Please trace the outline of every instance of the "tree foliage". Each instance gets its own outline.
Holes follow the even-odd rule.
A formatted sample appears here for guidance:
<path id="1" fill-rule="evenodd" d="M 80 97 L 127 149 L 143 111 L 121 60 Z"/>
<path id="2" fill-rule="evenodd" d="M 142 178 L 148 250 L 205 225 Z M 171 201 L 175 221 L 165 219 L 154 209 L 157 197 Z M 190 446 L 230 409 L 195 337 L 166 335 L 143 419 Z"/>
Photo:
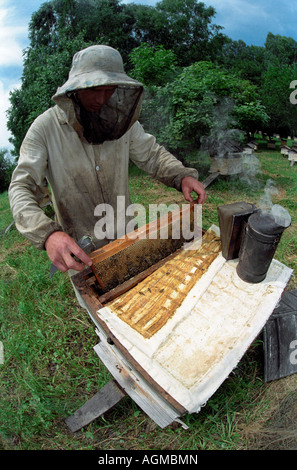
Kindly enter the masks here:
<path id="1" fill-rule="evenodd" d="M 268 65 L 272 65 L 277 64 L 282 66 L 291 65 L 297 61 L 297 42 L 292 38 L 279 35 L 273 35 L 272 33 L 268 33 L 265 44 L 265 59 Z"/>
<path id="2" fill-rule="evenodd" d="M 83 39 L 88 42 L 96 42 L 101 39 L 111 43 L 115 48 L 119 48 L 124 58 L 126 59 L 127 53 L 138 44 L 134 39 L 132 29 L 134 22 L 134 17 L 126 10 L 125 5 L 121 5 L 119 0 L 53 0 L 42 4 L 38 11 L 33 14 L 29 26 L 29 30 L 30 48 L 35 48 L 43 45 L 55 48 L 60 40 L 60 35 L 65 36 L 69 39 L 75 38 L 82 35 Z"/>
<path id="3" fill-rule="evenodd" d="M 160 86 L 164 85 L 174 77 L 178 73 L 177 66 L 177 57 L 171 50 L 167 50 L 162 46 L 150 47 L 147 43 L 143 43 L 132 51 L 130 55 L 130 60 L 133 65 L 133 69 L 130 74 L 136 79 L 148 87 L 152 85 Z"/>
<path id="4" fill-rule="evenodd" d="M 289 85 L 297 78 L 297 63 L 292 64 L 284 65 L 277 64 L 271 65 L 263 75 L 263 83 L 261 89 L 261 94 L 263 103 L 270 117 L 269 125 L 265 129 L 268 134 L 278 133 L 287 137 L 288 135 L 297 136 L 297 109 L 296 105 L 292 104 L 290 100 L 290 94 L 293 92 Z"/>
<path id="5" fill-rule="evenodd" d="M 261 79 L 263 71 L 263 65 L 265 53 L 265 48 L 258 46 L 247 46 L 243 40 L 233 41 L 231 39 L 224 44 L 222 57 L 219 59 L 219 63 L 226 68 L 238 73 L 243 78 L 249 80 L 257 86 L 261 86 Z"/>
<path id="6" fill-rule="evenodd" d="M 135 16 L 136 20 L 135 31 L 136 37 L 140 43 L 145 42 L 151 46 L 162 45 L 165 49 L 173 51 L 177 58 L 180 66 L 187 66 L 194 62 L 201 60 L 214 60 L 221 49 L 227 38 L 222 32 L 222 27 L 212 23 L 215 13 L 214 7 L 206 7 L 204 3 L 193 0 L 163 0 L 157 3 L 155 8 L 142 5 L 138 5 L 135 11 Z"/>
<path id="7" fill-rule="evenodd" d="M 11 178 L 12 173 L 15 166 L 11 159 L 8 149 L 0 149 L 0 194 L 8 189 Z"/>
<path id="8" fill-rule="evenodd" d="M 178 76 L 163 87 L 156 87 L 145 108 L 144 120 L 148 120 L 147 124 L 164 144 L 172 150 L 186 150 L 190 148 L 199 148 L 202 138 L 210 134 L 214 128 L 228 129 L 237 128 L 246 131 L 253 130 L 267 123 L 268 117 L 259 100 L 256 87 L 247 80 L 242 79 L 235 73 L 229 72 L 221 67 L 207 61 L 201 61 L 184 68 Z"/>

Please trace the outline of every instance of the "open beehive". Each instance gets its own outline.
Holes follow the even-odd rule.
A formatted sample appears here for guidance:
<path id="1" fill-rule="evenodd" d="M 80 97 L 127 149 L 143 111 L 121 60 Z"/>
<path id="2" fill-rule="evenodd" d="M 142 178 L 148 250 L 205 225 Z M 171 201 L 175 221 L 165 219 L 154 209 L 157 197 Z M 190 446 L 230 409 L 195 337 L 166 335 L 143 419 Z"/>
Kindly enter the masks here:
<path id="1" fill-rule="evenodd" d="M 93 252 L 89 255 L 93 262 L 92 276 L 88 270 L 84 275 L 85 282 L 93 289 L 93 293 L 102 305 L 128 290 L 150 275 L 166 262 L 178 255 L 193 239 L 201 242 L 202 231 L 198 224 L 197 205 L 189 204 L 170 212 L 140 228 L 120 239 L 116 240 Z"/>
<path id="2" fill-rule="evenodd" d="M 169 219 L 162 218 L 141 228 L 132 236 L 117 240 L 91 254 L 94 266 L 72 278 L 83 299 L 98 330 L 100 341 L 94 349 L 120 385 L 155 422 L 163 428 L 184 414 L 198 412 L 234 368 L 249 346 L 262 329 L 277 303 L 292 273 L 290 269 L 275 260 L 271 264 L 265 280 L 257 284 L 249 284 L 241 280 L 236 273 L 237 259 L 227 261 L 222 255 L 219 228 L 213 225 L 199 238 L 189 241 L 195 221 L 194 213 L 195 205 L 188 205 L 186 209 L 190 217 L 189 233 L 183 232 L 184 237 L 177 237 L 182 223 L 181 210 L 174 211 Z M 168 237 L 162 238 L 161 231 L 165 226 L 168 230 Z M 145 236 L 151 231 L 156 237 Z"/>

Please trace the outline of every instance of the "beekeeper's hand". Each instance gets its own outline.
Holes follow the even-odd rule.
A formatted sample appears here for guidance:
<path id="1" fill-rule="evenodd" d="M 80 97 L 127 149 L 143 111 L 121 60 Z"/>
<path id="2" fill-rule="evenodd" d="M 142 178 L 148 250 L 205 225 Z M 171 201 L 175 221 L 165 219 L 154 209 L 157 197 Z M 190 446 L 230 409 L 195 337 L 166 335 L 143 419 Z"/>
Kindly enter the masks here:
<path id="1" fill-rule="evenodd" d="M 65 272 L 71 269 L 78 271 L 84 269 L 85 265 L 92 266 L 92 261 L 86 254 L 78 245 L 72 237 L 62 231 L 56 231 L 51 234 L 47 239 L 45 243 L 45 248 L 47 252 L 48 256 L 52 262 L 60 271 Z M 80 262 L 79 262 L 74 259 L 74 255 Z"/>
<path id="2" fill-rule="evenodd" d="M 182 178 L 181 186 L 182 192 L 186 201 L 191 202 L 193 201 L 191 194 L 192 191 L 196 193 L 198 195 L 198 199 L 196 200 L 199 204 L 203 204 L 206 200 L 207 196 L 203 184 L 196 179 L 190 176 L 189 176 Z"/>

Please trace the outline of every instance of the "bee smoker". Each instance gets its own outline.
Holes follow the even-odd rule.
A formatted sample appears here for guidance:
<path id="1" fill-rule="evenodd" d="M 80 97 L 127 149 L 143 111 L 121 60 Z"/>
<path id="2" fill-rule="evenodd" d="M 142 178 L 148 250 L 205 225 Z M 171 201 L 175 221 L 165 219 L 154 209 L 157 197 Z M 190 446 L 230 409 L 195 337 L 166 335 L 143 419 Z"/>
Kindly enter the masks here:
<path id="1" fill-rule="evenodd" d="M 217 207 L 218 213 L 220 230 L 220 234 L 222 246 L 222 255 L 228 260 L 238 258 L 241 244 L 244 234 L 244 229 L 250 215 L 254 213 L 257 207 L 252 204 L 244 202 L 237 202 L 235 203 L 219 206 Z"/>
<path id="2" fill-rule="evenodd" d="M 239 277 L 243 280 L 250 283 L 256 283 L 260 282 L 265 278 L 270 265 L 283 232 L 290 224 L 290 215 L 288 218 L 258 209 L 255 205 L 243 202 L 235 203 L 217 207 L 218 211 L 222 249 L 222 255 L 228 260 L 239 258 L 239 261 L 236 270 Z"/>
<path id="3" fill-rule="evenodd" d="M 258 209 L 255 213 L 250 216 L 245 228 L 245 233 L 241 245 L 239 255 L 239 261 L 236 270 L 239 277 L 243 280 L 250 283 L 259 283 L 265 278 L 270 265 L 283 232 L 286 227 L 285 225 L 280 225 L 272 214 Z"/>

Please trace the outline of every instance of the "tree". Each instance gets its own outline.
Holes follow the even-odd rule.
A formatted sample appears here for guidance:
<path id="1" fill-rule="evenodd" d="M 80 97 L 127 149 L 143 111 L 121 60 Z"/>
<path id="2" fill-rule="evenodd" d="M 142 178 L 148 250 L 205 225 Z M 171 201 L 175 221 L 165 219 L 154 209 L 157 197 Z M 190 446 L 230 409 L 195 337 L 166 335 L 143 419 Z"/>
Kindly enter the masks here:
<path id="1" fill-rule="evenodd" d="M 247 46 L 243 40 L 235 41 L 230 39 L 223 45 L 223 55 L 218 58 L 218 63 L 226 68 L 226 69 L 231 70 L 239 74 L 241 78 L 246 79 L 258 86 L 261 86 L 261 77 L 262 77 L 265 52 L 265 48 L 257 46 Z"/>
<path id="2" fill-rule="evenodd" d="M 223 45 L 227 39 L 226 36 L 221 33 L 222 27 L 212 23 L 215 12 L 214 7 L 206 7 L 205 4 L 196 0 L 162 0 L 156 4 L 156 8 L 142 5 L 132 5 L 128 6 L 135 16 L 135 24 L 133 30 L 136 38 L 139 43 L 146 43 L 151 46 L 158 46 L 162 45 L 166 50 L 171 50 L 176 55 L 179 65 L 186 66 L 194 62 L 201 60 L 214 60 L 221 51 Z"/>
<path id="3" fill-rule="evenodd" d="M 273 35 L 272 33 L 268 33 L 265 44 L 265 53 L 266 69 L 270 65 L 291 65 L 297 61 L 297 42 L 292 38 L 279 35 Z"/>
<path id="4" fill-rule="evenodd" d="M 176 64 L 177 66 L 177 60 L 176 56 L 172 51 L 168 51 L 162 46 L 152 47 L 145 43 L 143 43 L 137 48 L 133 49 L 129 57 L 134 67 L 130 74 L 136 79 L 148 87 L 154 85 L 159 86 L 163 86 L 176 75 L 177 71 Z"/>
<path id="5" fill-rule="evenodd" d="M 297 107 L 290 100 L 290 96 L 292 92 L 290 85 L 297 78 L 297 62 L 289 65 L 279 65 L 281 64 L 270 65 L 269 67 L 263 76 L 263 83 L 261 89 L 261 99 L 270 117 L 269 125 L 264 129 L 268 134 L 278 133 L 286 137 L 288 134 L 297 135 Z"/>
<path id="6" fill-rule="evenodd" d="M 171 82 L 162 87 L 155 88 L 155 96 L 145 103 L 143 119 L 146 125 L 154 135 L 172 151 L 178 150 L 180 154 L 186 155 L 189 148 L 199 148 L 201 144 L 201 139 L 206 137 L 215 129 L 229 130 L 237 128 L 246 132 L 259 127 L 268 121 L 268 117 L 258 98 L 256 87 L 248 81 L 240 78 L 237 74 L 229 72 L 223 68 L 206 61 L 196 63 L 184 68 L 180 74 Z"/>
<path id="7" fill-rule="evenodd" d="M 214 60 L 225 41 L 226 37 L 221 33 L 222 27 L 211 23 L 215 14 L 215 10 L 212 6 L 206 7 L 205 4 L 196 0 L 163 0 L 156 5 L 156 10 L 165 14 L 165 21 L 166 37 L 162 43 L 166 49 L 172 49 L 179 59 L 181 65 L 189 65 L 200 60 Z"/>
<path id="8" fill-rule="evenodd" d="M 9 186 L 11 178 L 12 173 L 15 165 L 13 163 L 11 159 L 10 154 L 8 150 L 4 148 L 0 149 L 0 193 L 1 193 L 7 190 Z"/>
<path id="9" fill-rule="evenodd" d="M 135 40 L 132 29 L 135 22 L 133 13 L 133 9 L 126 8 L 126 5 L 121 5 L 119 0 L 53 0 L 42 4 L 38 11 L 33 14 L 29 26 L 30 47 L 35 48 L 41 45 L 44 45 L 55 48 L 60 39 L 61 33 L 69 39 L 76 38 L 79 34 L 85 41 L 96 43 L 100 40 L 120 50 L 125 62 L 132 49 L 140 44 Z"/>
<path id="10" fill-rule="evenodd" d="M 53 4 L 52 2 L 46 2 L 41 5 L 38 11 L 33 14 L 29 23 L 29 31 L 30 47 L 33 48 L 38 47 L 44 45 L 49 45 L 53 40 L 53 36 L 56 32 L 57 28 L 57 20 Z"/>

